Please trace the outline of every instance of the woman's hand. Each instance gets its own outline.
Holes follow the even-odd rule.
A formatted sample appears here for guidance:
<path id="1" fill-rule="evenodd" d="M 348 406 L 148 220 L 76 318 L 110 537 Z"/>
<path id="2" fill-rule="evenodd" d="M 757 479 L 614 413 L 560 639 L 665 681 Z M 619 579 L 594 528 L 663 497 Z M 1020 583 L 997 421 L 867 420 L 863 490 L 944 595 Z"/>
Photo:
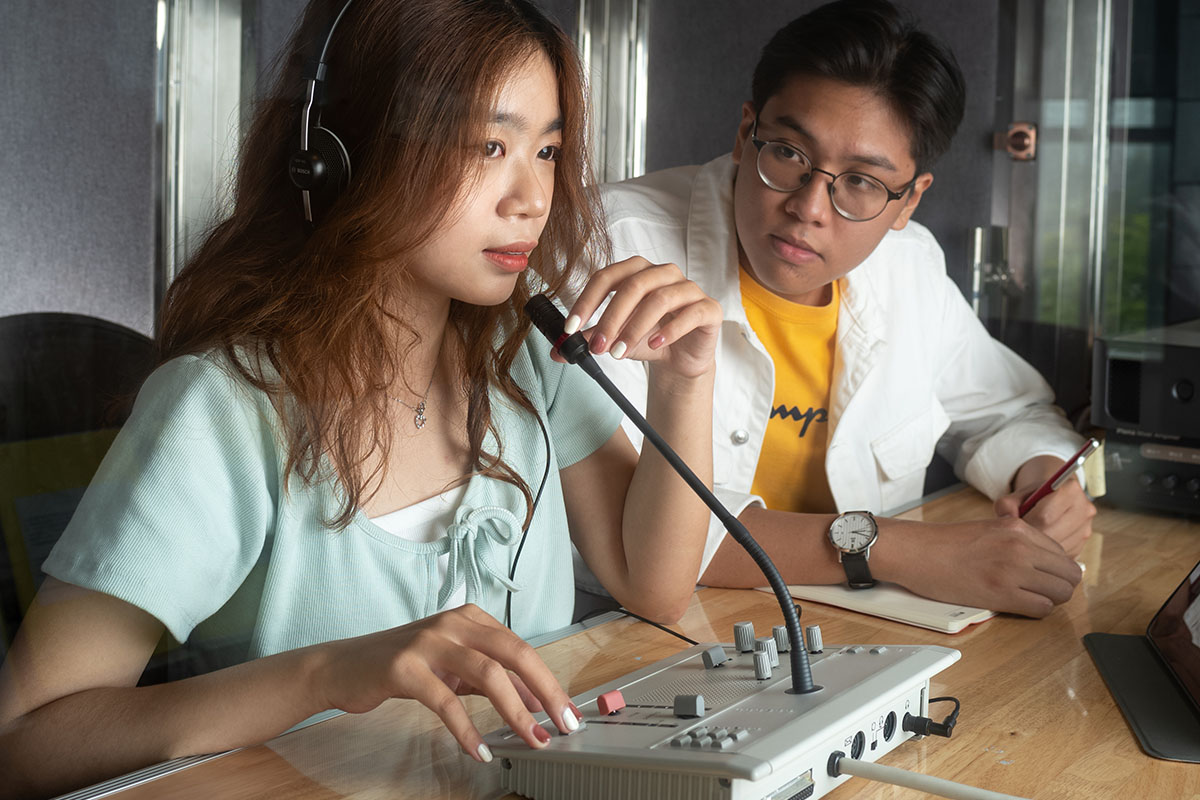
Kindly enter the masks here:
<path id="1" fill-rule="evenodd" d="M 718 303 L 703 292 L 697 284 L 685 278 L 675 264 L 653 264 L 641 257 L 633 257 L 596 271 L 572 307 L 566 323 L 566 333 L 574 333 L 612 295 L 597 323 L 583 333 L 593 354 L 609 353 L 615 359 L 627 358 L 658 363 L 684 378 L 695 378 L 714 369 L 715 350 L 723 314 Z"/>
<path id="2" fill-rule="evenodd" d="M 324 651 L 316 672 L 314 691 L 324 698 L 326 708 L 336 708 L 353 713 L 367 712 L 389 698 L 414 698 L 437 714 L 466 753 L 485 763 L 493 757 L 457 696 L 475 693 L 488 697 L 507 725 L 533 748 L 545 747 L 552 735 L 534 720 L 531 712 L 546 711 L 563 734 L 577 729 L 582 716 L 532 647 L 475 605 L 467 605 L 389 630 L 316 646 Z"/>
<path id="3" fill-rule="evenodd" d="M 582 557 L 602 584 L 628 609 L 657 621 L 674 622 L 683 614 L 694 591 L 710 518 L 709 510 L 655 447 L 646 446 L 639 455 L 620 429 L 604 446 L 561 472 L 570 533 Z M 654 264 L 635 256 L 595 272 L 571 308 L 565 328 L 568 333 L 577 332 L 583 322 L 596 317 L 595 325 L 585 332 L 591 353 L 650 362 L 645 396 L 628 398 L 635 404 L 644 404 L 646 420 L 706 487 L 712 485 L 712 413 L 716 345 L 722 320 L 721 307 L 673 264 Z M 609 365 L 616 372 L 642 372 L 641 365 Z"/>

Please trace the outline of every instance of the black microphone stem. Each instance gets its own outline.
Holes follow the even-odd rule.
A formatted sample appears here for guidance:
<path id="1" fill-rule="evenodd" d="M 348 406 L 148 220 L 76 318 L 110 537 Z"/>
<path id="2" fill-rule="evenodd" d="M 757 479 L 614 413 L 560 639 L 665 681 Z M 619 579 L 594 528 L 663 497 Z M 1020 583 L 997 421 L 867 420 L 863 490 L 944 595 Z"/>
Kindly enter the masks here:
<path id="1" fill-rule="evenodd" d="M 579 358 L 578 363 L 605 391 L 683 479 L 700 497 L 726 528 L 727 532 L 745 549 L 766 577 L 781 606 L 791 645 L 789 651 L 793 693 L 808 693 L 821 688 L 814 686 L 805 644 L 793 601 L 784 582 L 770 558 L 744 527 L 715 496 L 611 381 L 590 354 Z"/>

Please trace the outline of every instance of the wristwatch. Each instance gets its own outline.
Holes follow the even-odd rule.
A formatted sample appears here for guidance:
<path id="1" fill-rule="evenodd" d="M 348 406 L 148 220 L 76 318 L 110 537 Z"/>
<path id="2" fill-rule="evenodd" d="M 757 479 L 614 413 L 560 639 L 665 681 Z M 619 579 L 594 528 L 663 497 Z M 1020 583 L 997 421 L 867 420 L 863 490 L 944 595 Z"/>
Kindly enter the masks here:
<path id="1" fill-rule="evenodd" d="M 873 587 L 876 583 L 871 574 L 868 564 L 870 548 L 878 537 L 878 526 L 872 513 L 868 511 L 848 511 L 837 516 L 830 525 L 828 535 L 831 542 L 838 552 L 840 561 L 845 571 L 850 589 L 864 589 Z"/>

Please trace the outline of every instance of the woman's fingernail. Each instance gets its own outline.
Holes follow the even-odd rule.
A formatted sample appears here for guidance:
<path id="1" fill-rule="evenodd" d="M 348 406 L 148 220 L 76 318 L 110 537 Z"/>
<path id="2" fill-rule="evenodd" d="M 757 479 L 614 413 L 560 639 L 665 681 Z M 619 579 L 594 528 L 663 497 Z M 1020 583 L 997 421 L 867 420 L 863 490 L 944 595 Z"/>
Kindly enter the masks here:
<path id="1" fill-rule="evenodd" d="M 666 339 L 661 335 L 657 334 L 650 338 L 648 342 L 649 346 L 653 349 L 657 349 L 661 347 L 664 343 Z"/>
<path id="2" fill-rule="evenodd" d="M 578 331 L 582 321 L 579 315 L 571 314 L 567 318 L 564 324 L 564 332 L 569 335 L 576 333 Z"/>
<path id="3" fill-rule="evenodd" d="M 596 334 L 591 337 L 589 344 L 590 353 L 599 354 L 603 353 L 607 341 L 603 334 Z"/>
<path id="4" fill-rule="evenodd" d="M 582 720 L 583 718 L 582 712 L 579 709 L 574 703 L 570 703 L 569 707 L 574 713 L 577 719 Z"/>
<path id="5" fill-rule="evenodd" d="M 561 716 L 563 725 L 563 729 L 567 732 L 575 732 L 579 727 L 579 718 L 570 706 L 563 710 Z"/>
<path id="6" fill-rule="evenodd" d="M 627 348 L 626 343 L 619 341 L 610 349 L 610 355 L 615 359 L 621 359 L 626 352 Z"/>
<path id="7" fill-rule="evenodd" d="M 545 746 L 550 742 L 551 736 L 549 732 L 539 725 L 535 723 L 532 727 L 532 732 L 535 738 L 540 744 L 541 748 Z"/>
<path id="8" fill-rule="evenodd" d="M 493 759 L 492 753 L 489 747 L 484 743 L 480 743 L 476 750 L 478 760 L 483 763 L 490 763 Z"/>

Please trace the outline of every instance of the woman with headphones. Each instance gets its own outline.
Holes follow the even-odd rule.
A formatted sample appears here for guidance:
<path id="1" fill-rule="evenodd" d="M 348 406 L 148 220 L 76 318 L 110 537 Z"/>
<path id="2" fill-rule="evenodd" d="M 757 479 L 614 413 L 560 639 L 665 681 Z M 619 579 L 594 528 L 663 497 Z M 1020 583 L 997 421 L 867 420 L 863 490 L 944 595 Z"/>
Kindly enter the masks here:
<path id="1" fill-rule="evenodd" d="M 482 693 L 531 748 L 551 739 L 530 713 L 543 709 L 563 733 L 580 724 L 569 697 L 524 639 L 569 624 L 573 601 L 572 542 L 612 595 L 632 611 L 662 621 L 678 619 L 693 593 L 709 512 L 652 449 L 639 457 L 618 425 L 618 412 L 579 369 L 563 365 L 520 312 L 531 294 L 560 292 L 603 237 L 586 162 L 587 135 L 580 64 L 569 40 L 527 0 L 313 0 L 289 48 L 276 91 L 260 108 L 242 150 L 234 214 L 219 224 L 167 293 L 159 340 L 162 360 L 45 567 L 46 579 L 0 675 L 0 795 L 52 794 L 164 759 L 257 744 L 328 708 L 363 713 L 391 697 L 414 698 L 435 711 L 467 754 L 484 763 L 492 757 L 455 694 Z M 588 337 L 592 353 L 650 362 L 649 421 L 710 482 L 712 381 L 720 308 L 674 267 L 632 258 L 595 273 L 570 311 L 568 333 L 609 301 Z M 137 682 L 164 632 L 197 655 L 198 675 L 149 686 Z"/>

